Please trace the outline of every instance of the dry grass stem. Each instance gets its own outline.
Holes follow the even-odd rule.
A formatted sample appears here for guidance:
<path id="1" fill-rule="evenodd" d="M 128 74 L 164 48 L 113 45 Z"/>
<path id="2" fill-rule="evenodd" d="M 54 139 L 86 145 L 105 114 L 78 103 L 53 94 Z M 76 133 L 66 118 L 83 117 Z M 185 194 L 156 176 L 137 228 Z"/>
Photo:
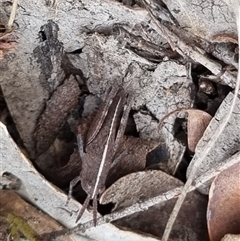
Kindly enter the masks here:
<path id="1" fill-rule="evenodd" d="M 17 9 L 18 1 L 19 0 L 13 0 L 12 8 L 8 23 L 7 24 L 6 28 L 7 30 L 8 31 L 12 29 L 13 23 L 15 19 Z"/>

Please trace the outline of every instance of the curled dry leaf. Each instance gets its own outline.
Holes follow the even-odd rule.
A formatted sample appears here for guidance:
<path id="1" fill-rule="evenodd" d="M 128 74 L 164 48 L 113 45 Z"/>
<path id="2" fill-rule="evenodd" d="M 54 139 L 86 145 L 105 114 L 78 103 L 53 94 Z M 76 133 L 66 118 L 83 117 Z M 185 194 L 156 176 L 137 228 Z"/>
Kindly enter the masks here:
<path id="1" fill-rule="evenodd" d="M 34 207 L 27 203 L 19 196 L 15 192 L 5 190 L 1 190 L 0 193 L 1 198 L 0 199 L 0 206 L 1 210 L 0 215 L 1 216 L 0 225 L 4 217 L 10 225 L 15 227 L 23 235 L 28 238 L 28 240 L 42 241 L 41 236 L 42 234 L 47 233 L 52 231 L 61 230 L 62 228 L 55 220 L 44 214 L 38 210 Z M 60 237 L 56 240 L 61 241 L 70 241 L 73 240 L 69 237 Z"/>
<path id="2" fill-rule="evenodd" d="M 177 188 L 183 186 L 182 182 L 163 172 L 158 170 L 147 170 L 149 171 L 136 172 L 123 177 L 117 181 L 104 192 L 100 200 L 101 204 L 111 202 L 116 203 L 116 210 L 121 210 L 137 203 L 143 204 L 148 199 L 164 193 L 168 191 L 174 192 Z M 183 207 L 182 211 L 176 224 L 174 227 L 174 234 L 169 240 L 187 240 L 187 236 L 191 240 L 207 240 L 207 229 L 205 221 L 205 215 L 207 202 L 204 196 L 196 192 L 192 192 L 188 194 L 186 203 Z M 159 237 L 161 237 L 165 228 L 166 223 L 172 210 L 173 206 L 176 201 L 177 195 L 173 195 L 174 198 L 168 199 L 167 197 L 161 202 L 156 205 L 149 208 L 144 208 L 144 205 L 141 205 L 142 209 L 137 211 L 133 214 L 113 222 L 115 225 L 139 232 L 147 233 Z M 182 224 L 182 223 L 184 223 L 184 228 Z"/>
<path id="3" fill-rule="evenodd" d="M 195 148 L 198 142 L 202 136 L 212 117 L 207 113 L 203 111 L 199 110 L 195 110 L 193 109 L 191 110 L 186 110 L 186 111 L 188 115 L 187 122 L 188 142 L 188 147 L 190 151 L 195 152 Z"/>
<path id="4" fill-rule="evenodd" d="M 240 163 L 237 163 L 220 173 L 214 180 L 211 186 L 209 194 L 209 200 L 207 213 L 207 217 L 209 234 L 211 241 L 218 241 L 225 236 L 224 235 L 229 233 L 236 234 L 240 234 L 240 187 L 239 183 L 240 177 Z"/>
<path id="5" fill-rule="evenodd" d="M 39 121 L 34 134 L 36 142 L 36 150 L 38 155 L 46 151 L 53 142 L 57 135 L 60 129 L 64 124 L 69 113 L 77 103 L 80 92 L 79 86 L 73 76 L 71 76 L 65 80 L 63 84 L 57 88 L 48 102 L 44 111 L 40 117 Z"/>

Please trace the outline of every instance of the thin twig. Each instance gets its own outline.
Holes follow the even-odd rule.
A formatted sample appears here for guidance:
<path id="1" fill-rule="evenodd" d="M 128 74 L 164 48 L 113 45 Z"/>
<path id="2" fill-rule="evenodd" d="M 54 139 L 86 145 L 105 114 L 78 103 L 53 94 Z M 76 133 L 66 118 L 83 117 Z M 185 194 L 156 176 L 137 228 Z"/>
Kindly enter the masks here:
<path id="1" fill-rule="evenodd" d="M 165 202 L 174 198 L 178 197 L 182 190 L 182 187 L 178 187 L 176 188 L 164 193 L 140 203 L 137 203 L 131 206 L 104 216 L 97 219 L 97 224 L 100 225 L 114 221 L 119 219 L 133 214 L 139 212 L 146 210 L 151 207 L 160 203 Z M 48 234 L 45 234 L 44 237 L 51 237 L 51 239 L 57 238 L 59 236 L 75 234 L 81 232 L 79 233 L 83 233 L 88 229 L 94 227 L 94 222 L 92 219 L 91 221 L 81 224 L 80 224 L 75 227 L 71 229 L 65 229 L 60 231 L 56 231 Z"/>
<path id="2" fill-rule="evenodd" d="M 12 26 L 15 19 L 17 8 L 18 4 L 18 0 L 13 0 L 12 8 L 10 16 L 8 22 L 6 26 L 6 28 L 8 31 L 12 29 Z"/>
<path id="3" fill-rule="evenodd" d="M 215 177 L 220 173 L 238 163 L 240 163 L 240 151 L 235 154 L 227 159 L 226 159 L 224 163 L 221 163 L 217 166 L 215 166 L 214 170 L 210 169 L 206 172 L 205 172 L 200 176 L 194 180 L 194 184 L 191 188 L 189 191 L 190 193 L 190 190 L 192 191 L 201 187 L 204 185 L 205 186 L 212 182 Z"/>
<path id="4" fill-rule="evenodd" d="M 114 212 L 98 219 L 97 222 L 99 225 L 111 222 L 138 212 L 146 210 L 151 207 L 158 204 L 177 197 L 181 193 L 182 189 L 182 187 L 178 187 L 153 198 L 148 199 L 148 200 L 141 203 L 137 203 L 120 211 Z M 71 230 L 71 231 L 75 232 L 78 231 L 83 232 L 92 227 L 93 227 L 93 220 L 90 221 L 86 223 L 82 224 L 81 224 Z"/>

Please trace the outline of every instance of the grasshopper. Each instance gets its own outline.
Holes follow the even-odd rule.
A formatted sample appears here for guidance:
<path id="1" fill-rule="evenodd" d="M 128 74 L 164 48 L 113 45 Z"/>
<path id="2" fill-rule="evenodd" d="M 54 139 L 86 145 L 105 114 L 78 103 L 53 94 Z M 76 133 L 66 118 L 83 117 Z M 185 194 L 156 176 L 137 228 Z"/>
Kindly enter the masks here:
<path id="1" fill-rule="evenodd" d="M 69 197 L 70 199 L 73 187 L 81 180 L 82 187 L 87 194 L 87 197 L 84 202 L 81 209 L 78 214 L 76 222 L 81 218 L 90 201 L 93 200 L 93 215 L 94 227 L 97 223 L 97 203 L 98 197 L 102 194 L 105 189 L 105 184 L 109 171 L 119 157 L 116 157 L 117 150 L 123 139 L 130 109 L 130 105 L 126 105 L 127 95 L 124 90 L 124 89 L 120 88 L 116 91 L 112 90 L 108 91 L 106 99 L 100 106 L 100 107 L 91 123 L 85 141 L 81 134 L 77 134 L 78 151 L 82 161 L 82 169 L 79 176 L 71 181 L 69 191 Z"/>

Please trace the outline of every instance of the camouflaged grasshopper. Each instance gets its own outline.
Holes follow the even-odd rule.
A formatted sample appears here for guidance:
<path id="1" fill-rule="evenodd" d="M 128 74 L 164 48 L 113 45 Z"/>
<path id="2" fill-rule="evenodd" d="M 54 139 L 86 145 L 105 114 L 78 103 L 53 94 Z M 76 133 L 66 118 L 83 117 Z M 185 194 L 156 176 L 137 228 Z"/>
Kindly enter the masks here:
<path id="1" fill-rule="evenodd" d="M 96 227 L 97 219 L 97 199 L 105 189 L 105 183 L 110 169 L 114 162 L 115 164 L 117 160 L 113 160 L 118 148 L 121 143 L 125 130 L 130 109 L 130 105 L 126 105 L 127 96 L 123 88 L 118 88 L 120 89 L 108 91 L 106 99 L 100 106 L 91 124 L 87 134 L 86 139 L 80 134 L 77 135 L 78 150 L 82 161 L 82 169 L 79 176 L 72 180 L 70 184 L 69 195 L 70 199 L 73 187 L 81 180 L 82 187 L 87 194 L 87 197 L 77 217 L 76 223 L 80 219 L 91 200 L 93 200 L 93 216 L 94 224 Z"/>

